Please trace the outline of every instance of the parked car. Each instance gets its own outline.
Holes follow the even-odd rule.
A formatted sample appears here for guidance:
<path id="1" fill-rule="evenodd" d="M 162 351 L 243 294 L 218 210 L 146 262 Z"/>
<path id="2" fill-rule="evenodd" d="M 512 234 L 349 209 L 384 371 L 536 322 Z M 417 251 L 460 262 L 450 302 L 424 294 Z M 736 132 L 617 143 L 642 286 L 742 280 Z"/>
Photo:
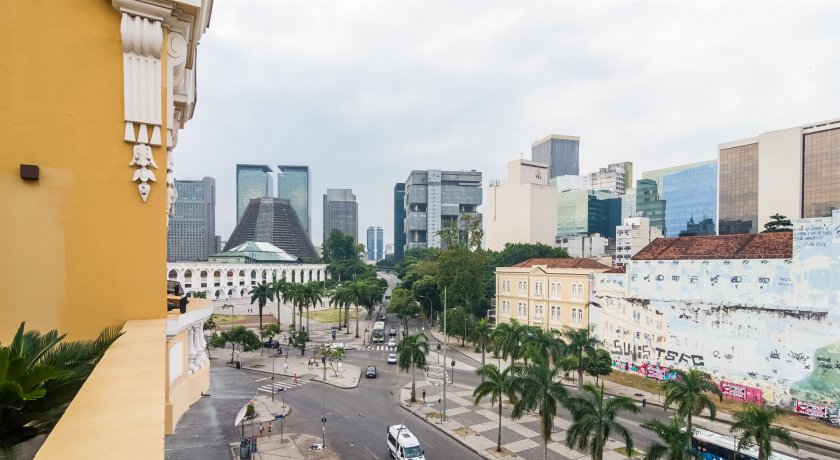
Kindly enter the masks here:
<path id="1" fill-rule="evenodd" d="M 388 340 L 388 347 L 396 347 L 396 340 L 392 338 Z"/>
<path id="2" fill-rule="evenodd" d="M 387 363 L 390 364 L 396 364 L 397 362 L 397 355 L 393 353 L 392 353 L 388 355 L 387 359 Z"/>
<path id="3" fill-rule="evenodd" d="M 270 340 L 264 342 L 263 345 L 264 348 L 270 348 L 279 349 L 280 347 L 280 342 L 274 339 L 268 339 Z"/>
<path id="4" fill-rule="evenodd" d="M 375 366 L 368 366 L 366 370 L 366 378 L 376 378 L 377 375 L 377 371 Z"/>
<path id="5" fill-rule="evenodd" d="M 386 320 L 386 316 L 383 312 L 383 314 L 380 314 L 379 319 L 379 321 L 384 321 Z"/>
<path id="6" fill-rule="evenodd" d="M 390 328 L 389 335 L 392 336 L 392 337 L 397 335 L 396 329 L 394 328 Z"/>

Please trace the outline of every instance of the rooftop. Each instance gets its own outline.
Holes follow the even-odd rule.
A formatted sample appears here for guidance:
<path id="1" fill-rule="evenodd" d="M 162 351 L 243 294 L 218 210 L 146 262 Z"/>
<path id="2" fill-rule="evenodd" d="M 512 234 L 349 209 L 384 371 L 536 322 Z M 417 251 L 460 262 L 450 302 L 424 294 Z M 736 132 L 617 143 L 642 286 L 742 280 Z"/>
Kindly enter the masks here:
<path id="1" fill-rule="evenodd" d="M 668 238 L 659 238 L 653 241 L 633 257 L 633 260 L 669 260 L 692 259 L 783 259 L 792 257 L 792 232 L 780 232 L 776 233 L 768 233 Z"/>
<path id="2" fill-rule="evenodd" d="M 247 241 L 227 251 L 211 256 L 213 258 L 220 258 L 244 256 L 256 262 L 296 262 L 298 258 L 281 249 L 270 243 L 264 242 Z"/>
<path id="3" fill-rule="evenodd" d="M 539 266 L 545 266 L 548 268 L 566 268 L 589 269 L 602 269 L 604 270 L 612 268 L 592 259 L 580 258 L 532 258 L 514 265 L 512 266 L 521 268 Z"/>

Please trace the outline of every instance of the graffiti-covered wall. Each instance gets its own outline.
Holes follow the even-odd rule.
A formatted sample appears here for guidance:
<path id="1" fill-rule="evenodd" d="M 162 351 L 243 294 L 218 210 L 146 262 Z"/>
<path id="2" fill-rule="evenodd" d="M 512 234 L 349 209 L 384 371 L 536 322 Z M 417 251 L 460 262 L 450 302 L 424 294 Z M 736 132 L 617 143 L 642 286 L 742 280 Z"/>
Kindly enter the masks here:
<path id="1" fill-rule="evenodd" d="M 792 405 L 795 399 L 840 406 L 840 212 L 835 211 L 833 218 L 807 219 L 795 221 L 793 258 L 785 259 L 631 261 L 625 274 L 595 274 L 592 285 L 594 306 L 589 313 L 599 337 L 617 361 L 701 369 L 713 375 L 716 381 L 759 389 L 765 398 L 779 404 Z"/>

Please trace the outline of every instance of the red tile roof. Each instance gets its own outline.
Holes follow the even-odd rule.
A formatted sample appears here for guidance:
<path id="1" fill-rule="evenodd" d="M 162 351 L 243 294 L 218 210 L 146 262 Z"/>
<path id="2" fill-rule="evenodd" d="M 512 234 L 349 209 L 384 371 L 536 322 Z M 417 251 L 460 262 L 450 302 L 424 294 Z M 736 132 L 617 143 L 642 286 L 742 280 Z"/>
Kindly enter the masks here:
<path id="1" fill-rule="evenodd" d="M 625 267 L 621 266 L 620 266 L 613 268 L 604 272 L 604 273 L 613 274 L 622 274 L 626 273 Z"/>
<path id="2" fill-rule="evenodd" d="M 588 269 L 606 270 L 612 268 L 591 259 L 581 258 L 532 258 L 514 265 L 512 267 L 533 267 L 538 265 L 545 266 L 548 268 L 565 268 Z"/>
<path id="3" fill-rule="evenodd" d="M 633 257 L 634 260 L 669 260 L 692 259 L 769 259 L 792 258 L 792 232 L 767 233 L 669 238 L 657 238 Z"/>

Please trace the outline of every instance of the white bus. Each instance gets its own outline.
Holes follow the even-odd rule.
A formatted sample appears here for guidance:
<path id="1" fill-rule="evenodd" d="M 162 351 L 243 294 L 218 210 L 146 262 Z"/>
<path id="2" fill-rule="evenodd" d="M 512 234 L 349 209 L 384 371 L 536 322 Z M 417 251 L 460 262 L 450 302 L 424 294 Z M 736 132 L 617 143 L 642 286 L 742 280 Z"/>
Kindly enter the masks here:
<path id="1" fill-rule="evenodd" d="M 758 456 L 758 449 L 755 447 L 746 448 L 736 452 L 737 440 L 734 436 L 720 434 L 697 428 L 695 428 L 695 433 L 692 439 L 692 451 L 700 458 L 704 460 L 757 460 Z M 798 460 L 793 457 L 779 453 L 773 453 L 768 460 Z"/>
<path id="2" fill-rule="evenodd" d="M 385 339 L 385 322 L 379 321 L 374 323 L 372 334 L 372 342 L 378 342 L 382 343 Z"/>

